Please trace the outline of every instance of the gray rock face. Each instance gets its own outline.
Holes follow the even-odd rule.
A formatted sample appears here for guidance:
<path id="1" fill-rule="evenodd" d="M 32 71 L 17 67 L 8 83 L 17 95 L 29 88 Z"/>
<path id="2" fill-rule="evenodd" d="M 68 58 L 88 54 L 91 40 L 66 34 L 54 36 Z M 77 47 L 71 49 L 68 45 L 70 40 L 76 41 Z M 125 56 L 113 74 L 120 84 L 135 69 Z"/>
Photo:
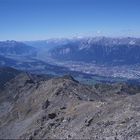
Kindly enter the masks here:
<path id="1" fill-rule="evenodd" d="M 11 80 L 5 84 L 5 88 L 0 92 L 0 139 L 57 139 L 55 138 L 64 139 L 87 139 L 112 140 L 116 139 L 123 140 L 135 140 L 140 139 L 140 104 L 139 106 L 140 98 L 140 90 L 139 86 L 129 86 L 125 84 L 114 84 L 112 85 L 100 84 L 93 86 L 83 85 L 76 81 L 70 76 L 66 76 L 58 78 L 54 78 L 46 80 L 42 79 L 34 78 L 30 75 L 26 73 L 21 73 Z"/>

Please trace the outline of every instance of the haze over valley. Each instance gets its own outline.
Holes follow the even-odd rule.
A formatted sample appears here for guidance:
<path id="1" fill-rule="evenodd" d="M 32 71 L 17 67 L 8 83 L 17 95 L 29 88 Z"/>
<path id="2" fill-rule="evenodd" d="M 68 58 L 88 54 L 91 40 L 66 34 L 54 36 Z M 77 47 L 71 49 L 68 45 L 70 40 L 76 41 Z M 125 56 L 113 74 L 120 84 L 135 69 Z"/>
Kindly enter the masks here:
<path id="1" fill-rule="evenodd" d="M 124 38 L 119 38 L 97 37 L 86 37 L 84 38 L 74 38 L 68 39 L 64 38 L 60 39 L 53 39 L 38 41 L 27 41 L 23 42 L 11 41 L 6 41 L 0 42 L 0 49 L 1 53 L 0 54 L 1 58 L 0 62 L 1 66 L 8 66 L 28 71 L 39 74 L 51 74 L 56 75 L 71 74 L 77 78 L 78 80 L 90 82 L 99 82 L 103 80 L 111 82 L 112 81 L 125 81 L 130 80 L 139 81 L 140 59 L 140 52 L 139 48 L 140 44 L 140 38 L 130 38 L 132 37 Z"/>

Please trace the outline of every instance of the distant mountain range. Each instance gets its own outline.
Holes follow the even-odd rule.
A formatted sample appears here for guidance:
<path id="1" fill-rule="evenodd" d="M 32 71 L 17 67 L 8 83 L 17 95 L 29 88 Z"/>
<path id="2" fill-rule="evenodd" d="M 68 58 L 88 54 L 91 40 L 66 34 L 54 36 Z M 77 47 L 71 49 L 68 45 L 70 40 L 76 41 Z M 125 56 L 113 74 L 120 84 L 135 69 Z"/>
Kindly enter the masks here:
<path id="1" fill-rule="evenodd" d="M 49 51 L 50 56 L 54 58 L 54 59 L 66 61 L 78 61 L 92 63 L 100 64 L 119 65 L 127 65 L 140 64 L 140 39 L 136 38 L 110 38 L 102 37 L 99 37 L 95 38 L 86 38 L 75 40 L 75 42 L 70 42 L 64 45 L 61 45 L 61 47 L 57 47 Z"/>
<path id="2" fill-rule="evenodd" d="M 1 41 L 0 44 L 0 55 L 6 56 L 10 55 L 21 56 L 25 55 L 24 56 L 30 55 L 35 56 L 36 54 L 36 49 L 33 47 L 25 44 L 21 42 L 13 41 L 13 40 L 11 41 Z"/>
<path id="3" fill-rule="evenodd" d="M 38 41 L 28 41 L 24 42 L 10 41 L 0 41 L 0 66 L 5 67 L 11 67 L 19 69 L 28 71 L 39 74 L 50 74 L 55 75 L 72 74 L 76 79 L 81 80 L 87 81 L 92 83 L 96 81 L 111 81 L 117 79 L 114 81 L 123 80 L 139 80 L 140 75 L 139 70 L 140 72 L 140 39 L 136 38 L 117 38 L 97 37 L 91 38 L 93 37 L 87 37 L 83 38 L 57 39 L 53 39 Z"/>
<path id="4" fill-rule="evenodd" d="M 23 43 L 14 41 L 10 41 L 0 42 L 0 55 L 3 56 L 24 56 L 33 57 L 47 61 L 45 60 L 48 56 L 54 59 L 64 61 L 78 61 L 92 63 L 100 64 L 119 65 L 130 65 L 139 64 L 140 62 L 140 39 L 136 38 L 114 38 L 100 37 L 97 37 L 93 38 L 82 38 L 60 39 L 53 39 L 42 41 L 27 41 Z"/>

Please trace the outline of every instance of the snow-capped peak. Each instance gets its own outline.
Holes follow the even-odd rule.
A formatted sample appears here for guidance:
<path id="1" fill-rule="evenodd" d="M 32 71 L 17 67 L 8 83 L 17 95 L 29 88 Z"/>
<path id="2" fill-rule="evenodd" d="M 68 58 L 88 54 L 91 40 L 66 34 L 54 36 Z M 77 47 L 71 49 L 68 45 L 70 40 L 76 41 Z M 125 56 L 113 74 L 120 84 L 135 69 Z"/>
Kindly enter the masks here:
<path id="1" fill-rule="evenodd" d="M 131 45 L 135 45 L 135 41 L 132 40 L 128 43 Z"/>

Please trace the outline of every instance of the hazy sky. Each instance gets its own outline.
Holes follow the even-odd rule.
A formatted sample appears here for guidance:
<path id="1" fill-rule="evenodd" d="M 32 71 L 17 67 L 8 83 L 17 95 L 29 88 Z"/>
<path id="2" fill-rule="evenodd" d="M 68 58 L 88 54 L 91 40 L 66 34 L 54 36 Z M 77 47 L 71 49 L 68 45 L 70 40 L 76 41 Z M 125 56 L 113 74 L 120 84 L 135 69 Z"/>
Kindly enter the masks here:
<path id="1" fill-rule="evenodd" d="M 83 36 L 89 36 L 93 35 L 100 36 L 104 35 L 107 36 L 133 36 L 140 37 L 140 0 L 0 0 L 0 40 L 29 40 L 44 39 L 54 37 L 65 37 L 78 36 L 76 35 Z"/>

